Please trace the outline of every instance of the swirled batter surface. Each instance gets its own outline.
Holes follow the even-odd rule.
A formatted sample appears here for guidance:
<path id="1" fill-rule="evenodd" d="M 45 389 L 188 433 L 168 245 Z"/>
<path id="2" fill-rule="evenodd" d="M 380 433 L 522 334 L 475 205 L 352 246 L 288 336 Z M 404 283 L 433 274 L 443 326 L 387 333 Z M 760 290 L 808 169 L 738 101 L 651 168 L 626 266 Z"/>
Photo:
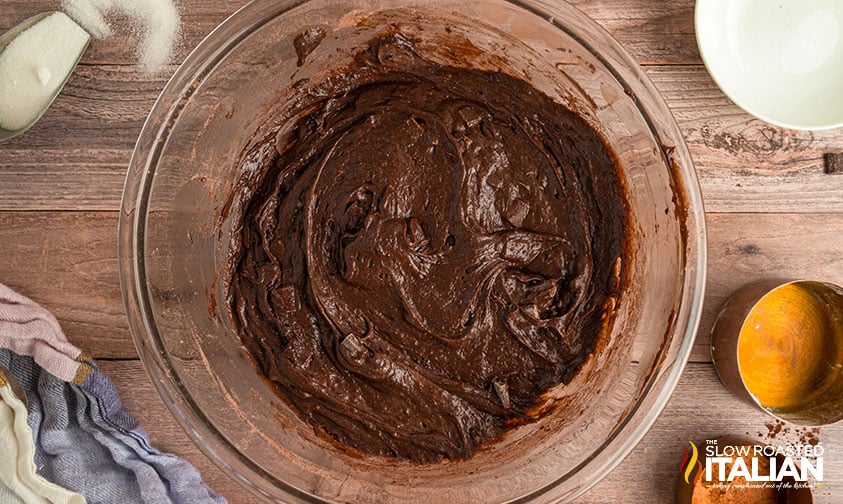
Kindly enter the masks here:
<path id="1" fill-rule="evenodd" d="M 364 452 L 407 458 L 420 462 L 469 457 L 482 443 L 498 438 L 509 427 L 540 416 L 537 400 L 549 388 L 570 380 L 593 350 L 603 323 L 604 305 L 619 289 L 617 261 L 623 254 L 626 229 L 625 205 L 616 165 L 597 133 L 582 119 L 521 80 L 506 75 L 438 65 L 420 56 L 409 39 L 394 33 L 372 40 L 347 68 L 313 86 L 302 85 L 271 136 L 259 141 L 244 156 L 238 192 L 241 230 L 235 239 L 228 296 L 243 342 L 261 372 L 302 417 L 339 442 Z"/>

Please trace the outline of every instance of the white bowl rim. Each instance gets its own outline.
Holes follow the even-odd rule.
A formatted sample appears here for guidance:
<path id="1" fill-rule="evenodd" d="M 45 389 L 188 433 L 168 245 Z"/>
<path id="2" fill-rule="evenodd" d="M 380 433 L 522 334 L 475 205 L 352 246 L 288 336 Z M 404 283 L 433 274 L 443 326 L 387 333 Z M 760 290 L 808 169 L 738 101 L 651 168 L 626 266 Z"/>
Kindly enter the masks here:
<path id="1" fill-rule="evenodd" d="M 709 74 L 712 79 L 718 87 L 733 103 L 746 112 L 755 117 L 763 121 L 776 126 L 789 129 L 804 131 L 820 131 L 838 128 L 843 126 L 843 112 L 838 122 L 828 123 L 823 122 L 813 123 L 797 123 L 780 120 L 756 109 L 742 102 L 729 89 L 729 87 L 723 79 L 718 77 L 717 73 L 706 56 L 706 52 L 700 36 L 700 26 L 701 12 L 704 6 L 708 5 L 714 0 L 695 0 L 694 27 L 695 38 L 701 59 Z"/>

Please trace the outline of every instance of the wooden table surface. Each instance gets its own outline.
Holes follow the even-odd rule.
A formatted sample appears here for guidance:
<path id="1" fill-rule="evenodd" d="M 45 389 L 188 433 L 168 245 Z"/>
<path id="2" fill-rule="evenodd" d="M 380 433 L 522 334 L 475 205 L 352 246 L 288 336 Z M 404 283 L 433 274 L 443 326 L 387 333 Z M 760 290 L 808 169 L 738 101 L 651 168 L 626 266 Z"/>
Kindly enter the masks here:
<path id="1" fill-rule="evenodd" d="M 683 447 L 687 442 L 730 433 L 768 439 L 768 417 L 733 398 L 719 382 L 708 354 L 709 333 L 715 314 L 727 296 L 742 284 L 767 277 L 811 277 L 843 284 L 843 174 L 824 173 L 824 153 L 843 151 L 843 129 L 821 132 L 797 132 L 770 126 L 745 114 L 721 93 L 702 66 L 693 35 L 693 0 L 577 0 L 573 2 L 611 32 L 644 67 L 677 118 L 694 158 L 707 212 L 709 261 L 705 308 L 694 352 L 674 395 L 656 424 L 625 461 L 578 502 L 588 503 L 671 503 Z M 156 77 L 145 76 L 134 63 L 131 33 L 102 42 L 94 41 L 65 89 L 41 121 L 26 134 L 0 146 L 0 280 L 55 312 L 70 340 L 96 357 L 105 373 L 116 383 L 126 407 L 140 419 L 157 447 L 185 457 L 199 468 L 210 485 L 233 503 L 256 502 L 200 453 L 171 417 L 152 388 L 132 344 L 121 299 L 117 269 L 117 219 L 123 181 L 132 149 L 145 117 L 175 66 Z M 176 0 L 183 15 L 183 38 L 176 53 L 178 62 L 218 23 L 243 4 L 243 0 Z M 843 425 L 821 429 L 819 437 L 826 449 L 824 489 L 814 491 L 818 502 L 843 503 Z M 58 0 L 0 0 L 0 27 L 6 28 L 35 13 L 57 8 Z M 774 441 L 797 441 L 800 433 L 793 427 Z"/>

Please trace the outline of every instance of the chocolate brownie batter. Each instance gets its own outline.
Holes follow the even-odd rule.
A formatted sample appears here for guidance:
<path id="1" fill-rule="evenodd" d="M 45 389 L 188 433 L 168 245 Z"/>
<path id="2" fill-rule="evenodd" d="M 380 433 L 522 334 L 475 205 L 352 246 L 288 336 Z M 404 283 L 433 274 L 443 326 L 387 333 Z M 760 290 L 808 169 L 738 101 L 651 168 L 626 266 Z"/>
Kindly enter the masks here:
<path id="1" fill-rule="evenodd" d="M 626 237 L 626 209 L 615 162 L 600 137 L 584 120 L 521 80 L 506 75 L 439 65 L 423 57 L 407 37 L 395 32 L 371 40 L 345 68 L 316 83 L 297 83 L 295 97 L 278 116 L 274 131 L 244 153 L 234 207 L 239 209 L 227 297 L 243 342 L 260 371 L 295 410 L 320 431 L 359 451 L 423 461 L 464 458 L 514 425 L 530 421 L 547 411 L 538 400 L 550 387 L 569 381 L 594 349 L 610 299 L 618 295 Z"/>

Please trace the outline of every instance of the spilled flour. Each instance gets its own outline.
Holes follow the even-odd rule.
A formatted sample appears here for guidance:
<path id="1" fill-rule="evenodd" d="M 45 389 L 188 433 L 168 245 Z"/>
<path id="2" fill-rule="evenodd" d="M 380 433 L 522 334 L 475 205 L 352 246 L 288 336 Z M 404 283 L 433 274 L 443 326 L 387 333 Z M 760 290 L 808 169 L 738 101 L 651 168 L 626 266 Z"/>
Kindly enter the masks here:
<path id="1" fill-rule="evenodd" d="M 149 73 L 156 73 L 170 62 L 180 30 L 180 16 L 172 0 L 62 0 L 62 9 L 96 39 L 105 39 L 113 34 L 112 25 L 105 19 L 109 14 L 127 18 L 139 35 L 138 60 L 143 69 Z"/>

